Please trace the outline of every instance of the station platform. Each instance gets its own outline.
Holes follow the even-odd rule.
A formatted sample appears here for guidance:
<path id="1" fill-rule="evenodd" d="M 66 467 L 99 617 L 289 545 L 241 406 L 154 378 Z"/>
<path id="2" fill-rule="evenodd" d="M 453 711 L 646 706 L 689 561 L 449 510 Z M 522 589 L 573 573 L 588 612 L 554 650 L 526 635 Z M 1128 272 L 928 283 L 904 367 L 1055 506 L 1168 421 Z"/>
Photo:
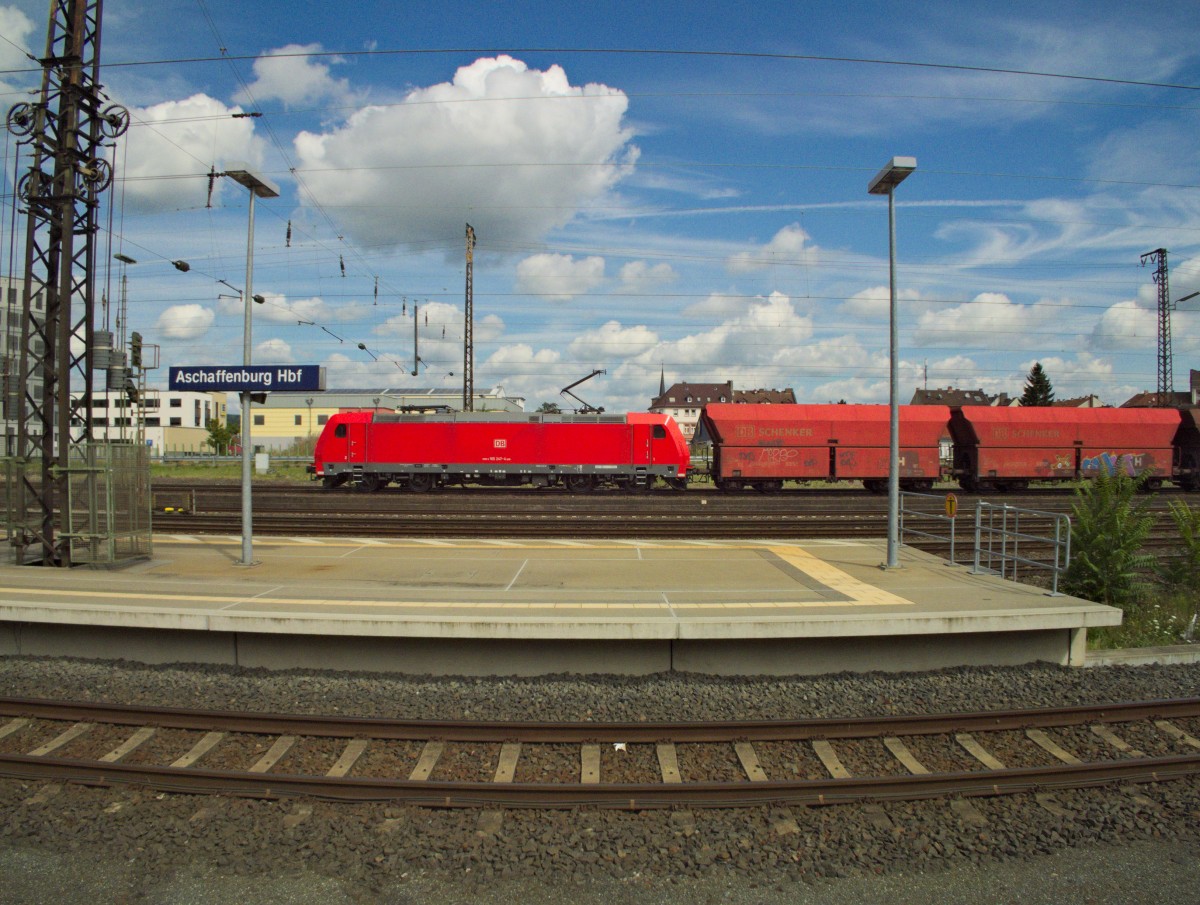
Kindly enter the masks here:
<path id="1" fill-rule="evenodd" d="M 157 534 L 153 558 L 118 569 L 54 569 L 0 562 L 0 654 L 73 656 L 157 663 L 213 663 L 277 669 L 304 668 L 444 675 L 646 674 L 673 671 L 734 675 L 781 675 L 921 670 L 963 665 L 1008 665 L 1039 661 L 1083 666 L 1087 628 L 1120 624 L 1120 610 L 997 578 L 903 546 L 900 569 L 884 570 L 884 541 L 412 540 L 258 537 L 254 543 L 255 566 L 242 566 L 241 538 Z"/>

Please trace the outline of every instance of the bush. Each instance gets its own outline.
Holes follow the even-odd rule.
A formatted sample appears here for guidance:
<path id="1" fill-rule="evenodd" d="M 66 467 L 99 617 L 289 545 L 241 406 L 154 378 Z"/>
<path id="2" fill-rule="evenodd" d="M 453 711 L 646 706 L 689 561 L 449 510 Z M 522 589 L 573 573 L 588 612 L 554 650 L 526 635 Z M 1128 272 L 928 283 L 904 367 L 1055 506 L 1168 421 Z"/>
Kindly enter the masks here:
<path id="1" fill-rule="evenodd" d="M 1146 577 L 1154 563 L 1154 557 L 1141 551 L 1153 525 L 1154 517 L 1149 511 L 1150 497 L 1139 494 L 1149 475 L 1132 478 L 1122 473 L 1103 474 L 1076 489 L 1071 536 L 1071 561 L 1064 576 L 1063 589 L 1066 593 L 1121 608 L 1130 614 L 1144 597 L 1149 586 Z"/>

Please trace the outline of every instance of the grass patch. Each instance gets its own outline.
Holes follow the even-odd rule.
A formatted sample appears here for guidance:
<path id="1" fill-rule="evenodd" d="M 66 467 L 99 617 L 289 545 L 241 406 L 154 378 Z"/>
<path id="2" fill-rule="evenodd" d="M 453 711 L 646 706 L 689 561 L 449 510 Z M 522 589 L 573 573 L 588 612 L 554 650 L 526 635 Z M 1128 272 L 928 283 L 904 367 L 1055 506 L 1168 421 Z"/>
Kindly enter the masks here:
<path id="1" fill-rule="evenodd" d="M 1175 645 L 1192 639 L 1188 635 L 1195 630 L 1199 606 L 1195 592 L 1171 591 L 1132 607 L 1126 606 L 1122 625 L 1089 630 L 1088 645 L 1090 649 L 1100 650 Z"/>
<path id="2" fill-rule="evenodd" d="M 205 481 L 228 479 L 232 481 L 240 481 L 242 473 L 241 462 L 217 461 L 209 462 L 151 464 L 151 479 L 160 478 L 167 479 Z M 305 470 L 307 464 L 297 463 L 281 463 L 271 465 L 266 473 L 260 474 L 252 468 L 252 481 L 275 481 L 309 483 L 311 479 Z"/>

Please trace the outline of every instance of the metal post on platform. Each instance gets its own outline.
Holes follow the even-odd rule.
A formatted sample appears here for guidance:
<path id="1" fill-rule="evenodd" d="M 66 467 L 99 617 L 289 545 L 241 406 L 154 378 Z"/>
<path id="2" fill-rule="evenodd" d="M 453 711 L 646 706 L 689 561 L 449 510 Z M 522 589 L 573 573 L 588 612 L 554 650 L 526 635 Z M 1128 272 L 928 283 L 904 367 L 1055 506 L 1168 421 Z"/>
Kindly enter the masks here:
<path id="1" fill-rule="evenodd" d="M 244 168 L 226 169 L 225 175 L 249 189 L 248 229 L 245 288 L 243 293 L 244 307 L 244 365 L 248 367 L 252 362 L 252 324 L 251 307 L 254 301 L 253 287 L 254 206 L 256 197 L 271 198 L 280 196 L 276 185 Z M 251 469 L 252 443 L 251 417 L 250 413 L 251 393 L 246 390 L 241 393 L 242 485 L 242 557 L 240 565 L 253 566 Z"/>
<path id="2" fill-rule="evenodd" d="M 895 157 L 870 181 L 868 189 L 869 194 L 886 194 L 888 198 L 889 224 L 889 284 L 890 342 L 889 409 L 890 413 L 887 554 L 886 569 L 900 568 L 898 555 L 899 541 L 898 515 L 899 505 L 899 424 L 898 401 L 898 324 L 897 313 L 894 190 L 917 166 L 916 157 Z"/>

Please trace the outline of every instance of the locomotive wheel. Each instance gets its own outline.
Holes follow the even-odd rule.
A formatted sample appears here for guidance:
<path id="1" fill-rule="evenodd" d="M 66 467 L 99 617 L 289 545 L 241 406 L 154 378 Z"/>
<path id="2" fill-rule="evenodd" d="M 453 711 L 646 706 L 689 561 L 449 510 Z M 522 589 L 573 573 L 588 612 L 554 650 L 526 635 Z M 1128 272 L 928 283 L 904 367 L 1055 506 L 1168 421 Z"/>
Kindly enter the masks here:
<path id="1" fill-rule="evenodd" d="M 364 475 L 359 487 L 363 492 L 376 492 L 382 489 L 386 485 L 387 481 L 379 475 L 372 473 Z"/>
<path id="2" fill-rule="evenodd" d="M 569 492 L 576 493 L 583 493 L 590 492 L 594 487 L 594 481 L 591 475 L 568 475 L 564 477 L 564 485 Z"/>
<path id="3" fill-rule="evenodd" d="M 333 489 L 345 483 L 347 479 L 347 475 L 338 475 L 336 476 L 327 476 L 322 479 L 322 484 L 325 489 Z"/>
<path id="4" fill-rule="evenodd" d="M 674 490 L 686 490 L 687 486 L 687 478 L 671 478 L 666 480 L 669 487 Z"/>
<path id="5" fill-rule="evenodd" d="M 411 492 L 420 493 L 430 492 L 434 486 L 434 476 L 430 474 L 418 473 L 410 476 L 408 484 L 408 488 Z"/>

